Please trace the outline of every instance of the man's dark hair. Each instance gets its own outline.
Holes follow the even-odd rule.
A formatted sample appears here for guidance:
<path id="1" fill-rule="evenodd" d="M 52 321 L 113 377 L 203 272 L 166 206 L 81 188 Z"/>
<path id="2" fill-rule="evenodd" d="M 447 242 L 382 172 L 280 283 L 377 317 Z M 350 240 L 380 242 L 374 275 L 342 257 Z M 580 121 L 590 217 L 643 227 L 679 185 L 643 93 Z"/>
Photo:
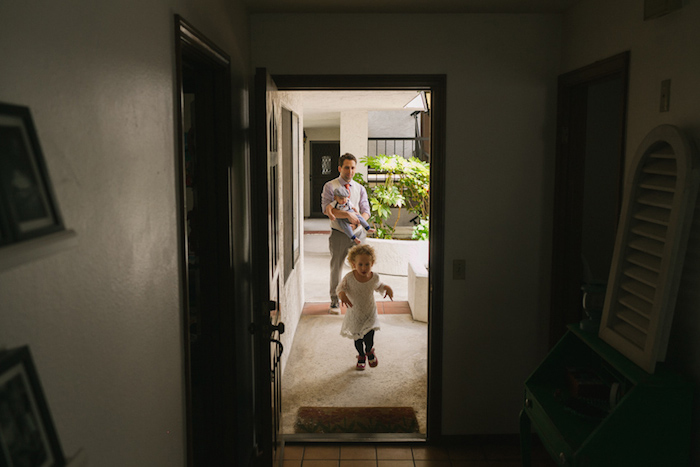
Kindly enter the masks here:
<path id="1" fill-rule="evenodd" d="M 346 153 L 339 157 L 339 167 L 342 167 L 345 161 L 347 160 L 351 160 L 356 162 L 357 164 L 357 159 L 354 155 L 349 153 Z"/>

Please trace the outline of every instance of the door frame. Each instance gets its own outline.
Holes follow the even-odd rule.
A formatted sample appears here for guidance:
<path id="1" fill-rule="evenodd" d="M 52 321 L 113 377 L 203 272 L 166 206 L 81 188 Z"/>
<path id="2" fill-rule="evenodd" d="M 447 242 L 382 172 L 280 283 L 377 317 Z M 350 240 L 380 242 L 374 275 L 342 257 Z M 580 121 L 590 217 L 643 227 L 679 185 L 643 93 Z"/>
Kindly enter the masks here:
<path id="1" fill-rule="evenodd" d="M 280 91 L 326 90 L 331 91 L 360 90 L 398 90 L 405 89 L 430 91 L 432 104 L 431 161 L 430 185 L 431 189 L 430 210 L 430 224 L 441 228 L 430 228 L 430 241 L 428 347 L 427 441 L 434 442 L 442 437 L 442 367 L 443 353 L 442 338 L 443 334 L 444 252 L 445 198 L 446 102 L 446 75 L 271 75 Z"/>
<path id="2" fill-rule="evenodd" d="M 556 152 L 552 244 L 552 265 L 551 269 L 549 346 L 554 347 L 566 330 L 566 325 L 580 320 L 582 316 L 580 282 L 578 272 L 581 268 L 581 246 L 583 193 L 584 187 L 583 181 L 585 165 L 586 105 L 587 86 L 619 74 L 622 80 L 621 102 L 617 102 L 620 120 L 618 149 L 620 165 L 618 184 L 618 212 L 621 201 L 623 183 L 630 52 L 624 52 L 611 57 L 561 75 L 558 80 Z"/>
<path id="3" fill-rule="evenodd" d="M 233 465 L 250 456 L 248 451 L 252 436 L 240 431 L 241 410 L 250 404 L 240 398 L 241 388 L 252 380 L 252 368 L 249 372 L 236 362 L 245 358 L 245 334 L 236 330 L 241 328 L 237 315 L 242 314 L 231 285 L 242 280 L 234 275 L 238 255 L 234 246 L 235 238 L 249 226 L 247 219 L 236 225 L 231 225 L 232 212 L 236 209 L 233 202 L 239 194 L 230 179 L 236 160 L 232 135 L 233 117 L 231 66 L 230 56 L 179 15 L 174 15 L 175 65 L 175 119 L 176 151 L 175 155 L 180 281 L 183 336 L 183 362 L 185 402 L 186 456 L 188 466 L 212 463 Z M 206 339 L 205 360 L 211 360 L 211 364 L 196 366 L 205 383 L 199 391 L 204 391 L 205 407 L 193 407 L 192 364 L 189 307 L 189 291 L 188 250 L 186 230 L 186 196 L 185 165 L 183 71 L 186 66 L 211 76 L 213 98 L 206 114 L 210 115 L 206 148 L 199 156 L 207 160 L 201 168 L 210 187 L 207 193 L 212 205 L 208 207 L 202 223 L 211 231 L 208 261 L 201 264 L 201 273 L 209 294 L 207 310 L 202 310 L 199 323 L 202 327 L 200 341 Z"/>

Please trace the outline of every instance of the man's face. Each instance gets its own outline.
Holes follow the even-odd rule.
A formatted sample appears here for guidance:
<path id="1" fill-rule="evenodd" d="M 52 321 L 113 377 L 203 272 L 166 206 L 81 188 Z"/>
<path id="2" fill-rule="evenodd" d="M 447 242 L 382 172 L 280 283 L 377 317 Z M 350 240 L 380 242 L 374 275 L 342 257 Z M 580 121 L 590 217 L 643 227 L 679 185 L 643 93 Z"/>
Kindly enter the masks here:
<path id="1" fill-rule="evenodd" d="M 352 180 L 354 176 L 356 168 L 356 162 L 352 160 L 344 160 L 343 165 L 338 167 L 341 177 L 348 182 Z"/>

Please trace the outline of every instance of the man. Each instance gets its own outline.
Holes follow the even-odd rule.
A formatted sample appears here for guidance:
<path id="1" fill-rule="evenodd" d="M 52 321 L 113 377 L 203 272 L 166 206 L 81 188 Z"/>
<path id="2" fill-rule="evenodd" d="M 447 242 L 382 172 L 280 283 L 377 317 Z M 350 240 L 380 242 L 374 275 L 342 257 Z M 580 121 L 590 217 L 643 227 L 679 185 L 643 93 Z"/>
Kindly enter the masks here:
<path id="1" fill-rule="evenodd" d="M 329 239 L 330 261 L 330 305 L 329 314 L 341 314 L 336 289 L 340 280 L 343 265 L 348 251 L 355 243 L 344 233 L 337 219 L 342 218 L 347 219 L 351 223 L 356 236 L 362 240 L 366 239 L 366 233 L 364 229 L 358 227 L 360 223 L 355 212 L 335 209 L 331 205 L 334 199 L 335 188 L 344 187 L 349 191 L 352 204 L 357 207 L 361 216 L 366 220 L 370 217 L 370 209 L 366 189 L 360 184 L 353 181 L 357 162 L 356 157 L 348 152 L 340 157 L 338 169 L 340 174 L 339 178 L 329 181 L 324 185 L 321 196 L 321 207 L 324 214 L 330 218 L 331 232 Z"/>

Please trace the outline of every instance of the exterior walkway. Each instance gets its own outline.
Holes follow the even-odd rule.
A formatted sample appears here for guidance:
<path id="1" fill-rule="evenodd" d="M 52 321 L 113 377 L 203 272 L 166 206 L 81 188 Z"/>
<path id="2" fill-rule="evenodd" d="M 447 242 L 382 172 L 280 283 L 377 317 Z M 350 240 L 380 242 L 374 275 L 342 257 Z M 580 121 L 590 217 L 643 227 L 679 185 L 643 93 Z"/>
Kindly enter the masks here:
<path id="1" fill-rule="evenodd" d="M 316 303 L 326 303 L 326 310 L 330 304 L 329 290 L 330 286 L 329 271 L 330 254 L 328 249 L 329 223 L 328 219 L 313 219 L 305 218 L 304 223 L 304 290 L 305 304 Z M 395 276 L 383 274 L 380 276 L 384 282 L 391 287 L 394 292 L 394 302 L 407 301 L 407 276 Z M 377 303 L 391 300 L 375 293 L 375 299 Z M 341 276 L 350 271 L 350 267 L 346 265 Z"/>

